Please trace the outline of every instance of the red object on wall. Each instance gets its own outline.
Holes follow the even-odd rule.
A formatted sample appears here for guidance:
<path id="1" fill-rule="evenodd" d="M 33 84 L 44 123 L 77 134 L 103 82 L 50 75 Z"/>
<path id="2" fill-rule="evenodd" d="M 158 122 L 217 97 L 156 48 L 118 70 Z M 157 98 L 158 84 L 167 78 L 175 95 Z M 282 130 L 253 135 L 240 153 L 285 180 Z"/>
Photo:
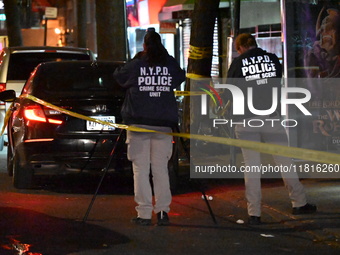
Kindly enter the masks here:
<path id="1" fill-rule="evenodd" d="M 157 24 L 159 23 L 158 16 L 159 13 L 166 2 L 166 0 L 148 0 L 149 12 L 150 25 L 151 24 Z"/>
<path id="2" fill-rule="evenodd" d="M 33 0 L 32 3 L 32 11 L 36 12 L 39 11 L 43 10 L 47 7 L 51 7 L 51 4 L 46 0 Z"/>
<path id="3" fill-rule="evenodd" d="M 138 10 L 139 22 L 142 27 L 142 25 L 159 24 L 158 15 L 162 8 L 166 2 L 166 0 L 138 0 Z"/>

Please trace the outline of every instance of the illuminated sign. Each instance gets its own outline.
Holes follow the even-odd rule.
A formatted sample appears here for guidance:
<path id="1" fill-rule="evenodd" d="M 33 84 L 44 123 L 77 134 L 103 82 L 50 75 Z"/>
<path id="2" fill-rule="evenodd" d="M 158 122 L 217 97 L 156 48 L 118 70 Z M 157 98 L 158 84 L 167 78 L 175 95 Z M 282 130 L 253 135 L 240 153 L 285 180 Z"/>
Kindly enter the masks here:
<path id="1" fill-rule="evenodd" d="M 135 1 L 133 0 L 126 0 L 126 6 L 130 6 L 135 4 Z"/>
<path id="2" fill-rule="evenodd" d="M 45 10 L 45 16 L 46 18 L 50 18 L 52 19 L 57 18 L 57 10 L 59 10 L 55 7 L 46 7 Z"/>

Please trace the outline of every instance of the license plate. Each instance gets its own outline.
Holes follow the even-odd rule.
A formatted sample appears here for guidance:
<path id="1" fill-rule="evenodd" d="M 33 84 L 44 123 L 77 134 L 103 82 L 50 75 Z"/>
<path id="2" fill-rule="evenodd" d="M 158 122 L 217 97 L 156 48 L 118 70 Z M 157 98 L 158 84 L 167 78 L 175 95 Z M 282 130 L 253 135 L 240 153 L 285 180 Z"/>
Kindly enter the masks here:
<path id="1" fill-rule="evenodd" d="M 102 130 L 106 131 L 111 130 L 115 130 L 115 127 L 114 127 L 107 125 L 103 125 L 95 122 L 89 121 L 87 121 L 87 127 L 86 127 L 88 131 L 97 131 Z M 115 123 L 115 116 L 93 116 L 95 117 L 90 117 L 92 118 L 107 122 L 111 123 Z"/>

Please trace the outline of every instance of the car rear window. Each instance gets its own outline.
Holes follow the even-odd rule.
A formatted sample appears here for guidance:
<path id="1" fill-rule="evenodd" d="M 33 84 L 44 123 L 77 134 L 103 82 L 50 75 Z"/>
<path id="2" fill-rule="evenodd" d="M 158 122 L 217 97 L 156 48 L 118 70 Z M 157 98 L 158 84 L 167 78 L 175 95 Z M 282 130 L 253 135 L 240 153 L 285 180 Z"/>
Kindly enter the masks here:
<path id="1" fill-rule="evenodd" d="M 72 67 L 69 65 L 63 65 L 55 66 L 56 65 L 43 68 L 38 74 L 37 80 L 34 81 L 35 85 L 34 92 L 38 97 L 42 99 L 46 97 L 66 98 L 75 97 L 113 96 L 124 96 L 125 94 L 124 90 L 118 85 L 113 76 L 113 72 L 117 66 L 107 65 L 95 66 L 82 66 Z"/>
<path id="2" fill-rule="evenodd" d="M 90 60 L 90 55 L 81 52 L 77 53 L 73 53 L 69 52 L 68 53 L 54 52 L 48 52 L 30 53 L 26 52 L 24 53 L 13 53 L 10 58 L 7 77 L 7 80 L 27 80 L 31 73 L 37 65 L 43 62 L 57 61 L 68 60 Z"/>

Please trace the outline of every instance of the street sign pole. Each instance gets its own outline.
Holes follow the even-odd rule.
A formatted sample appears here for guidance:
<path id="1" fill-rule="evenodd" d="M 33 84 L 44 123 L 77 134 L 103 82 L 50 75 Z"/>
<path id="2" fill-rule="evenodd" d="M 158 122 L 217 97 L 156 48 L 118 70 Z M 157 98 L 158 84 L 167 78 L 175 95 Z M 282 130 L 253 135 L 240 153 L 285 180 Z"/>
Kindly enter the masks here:
<path id="1" fill-rule="evenodd" d="M 48 17 L 47 19 L 45 15 L 45 21 L 44 36 L 44 46 L 48 45 L 47 44 L 47 27 Z"/>

